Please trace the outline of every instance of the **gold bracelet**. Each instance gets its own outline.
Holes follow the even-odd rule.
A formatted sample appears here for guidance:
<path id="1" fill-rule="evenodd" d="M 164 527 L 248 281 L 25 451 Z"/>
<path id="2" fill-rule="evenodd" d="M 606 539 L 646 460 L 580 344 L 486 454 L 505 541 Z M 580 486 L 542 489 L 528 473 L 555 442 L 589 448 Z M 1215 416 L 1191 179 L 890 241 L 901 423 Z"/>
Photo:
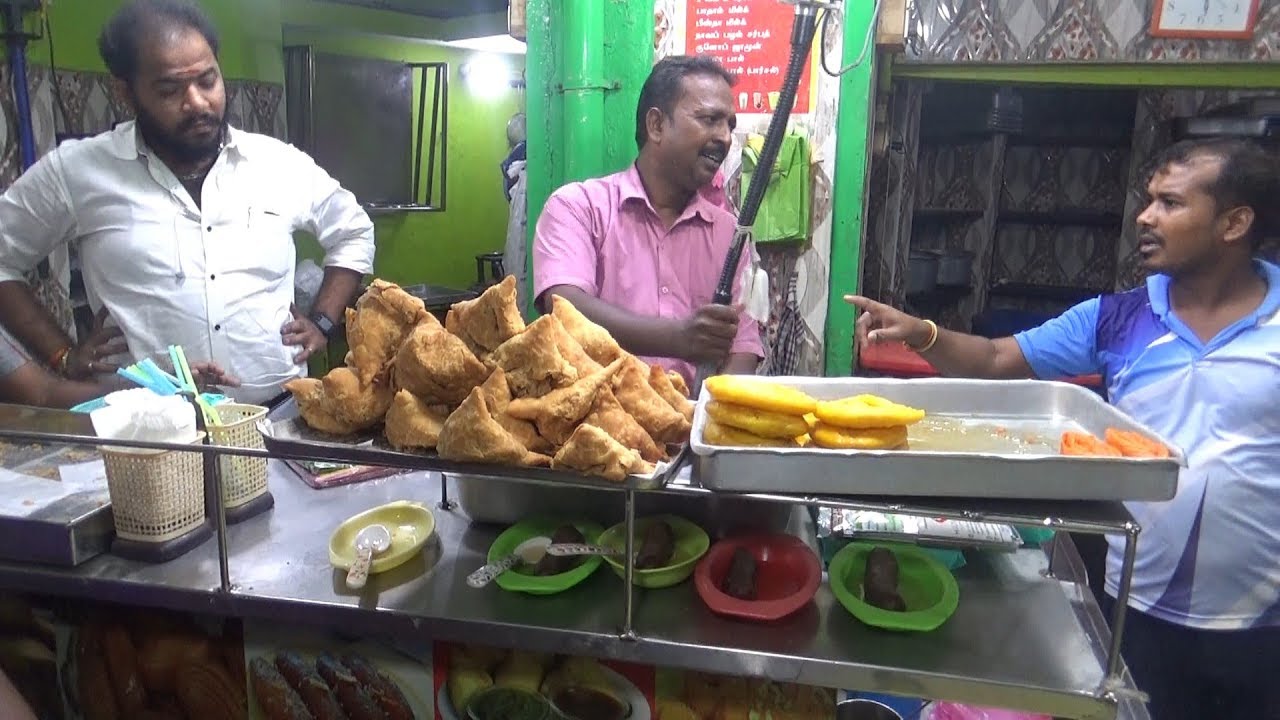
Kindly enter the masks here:
<path id="1" fill-rule="evenodd" d="M 917 353 L 924 353 L 931 349 L 937 341 L 939 336 L 939 329 L 937 325 L 933 320 L 924 320 L 930 330 L 930 336 L 928 340 L 923 346 L 915 347 L 907 344 L 907 348 Z"/>

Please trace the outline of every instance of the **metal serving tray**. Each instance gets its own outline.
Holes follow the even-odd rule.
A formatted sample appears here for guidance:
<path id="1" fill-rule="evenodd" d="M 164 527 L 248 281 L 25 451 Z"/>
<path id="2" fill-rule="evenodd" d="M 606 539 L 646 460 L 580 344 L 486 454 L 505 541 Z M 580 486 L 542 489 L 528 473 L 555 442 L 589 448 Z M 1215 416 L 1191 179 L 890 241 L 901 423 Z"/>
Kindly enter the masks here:
<path id="1" fill-rule="evenodd" d="M 1164 501 L 1173 498 L 1185 459 L 1180 450 L 1083 387 L 1065 383 L 1028 380 L 992 381 L 949 379 L 826 378 L 780 377 L 769 380 L 803 390 L 819 400 L 830 400 L 868 392 L 927 411 L 931 417 L 951 422 L 997 424 L 1014 432 L 1051 434 L 1054 449 L 1061 431 L 1086 430 L 1100 437 L 1108 427 L 1137 431 L 1170 447 L 1172 455 L 1168 460 L 1062 456 L 1050 450 L 1030 453 L 939 451 L 850 451 L 809 448 L 730 448 L 707 445 L 703 440 L 708 395 L 704 387 L 698 401 L 691 438 L 696 479 L 706 488 L 725 491 L 824 495 L 863 495 L 916 497 L 958 497 L 1050 500 Z"/>
<path id="2" fill-rule="evenodd" d="M 436 471 L 453 475 L 481 476 L 526 482 L 572 485 L 620 490 L 625 489 L 652 490 L 661 488 L 678 468 L 678 462 L 660 464 L 652 475 L 633 475 L 621 484 L 579 473 L 557 470 L 457 462 L 442 459 L 432 452 L 410 452 L 396 450 L 387 444 L 380 432 L 370 432 L 348 437 L 337 437 L 312 430 L 298 415 L 295 400 L 289 399 L 271 410 L 258 426 L 268 451 L 283 457 L 329 460 L 348 463 Z"/>

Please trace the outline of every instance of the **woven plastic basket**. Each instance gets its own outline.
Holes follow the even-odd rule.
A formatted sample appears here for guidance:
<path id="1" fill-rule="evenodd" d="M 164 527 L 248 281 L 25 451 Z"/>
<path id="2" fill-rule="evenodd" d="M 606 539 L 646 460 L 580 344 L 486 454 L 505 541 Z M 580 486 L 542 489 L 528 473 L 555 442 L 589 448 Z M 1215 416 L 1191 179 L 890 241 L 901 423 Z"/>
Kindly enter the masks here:
<path id="1" fill-rule="evenodd" d="M 104 447 L 99 449 L 103 456 L 117 537 L 141 542 L 160 543 L 181 537 L 202 524 L 206 518 L 203 475 L 203 455 L 198 452 L 134 449 Z M 198 446 L 205 436 L 201 433 L 193 443 Z"/>
<path id="2" fill-rule="evenodd" d="M 223 456 L 219 458 L 222 480 L 224 507 L 229 508 L 239 507 L 267 492 L 267 460 L 263 458 L 239 456 Z M 213 443 L 222 446 L 261 449 L 266 448 L 256 424 L 267 413 L 267 408 L 255 405 L 224 403 L 215 407 L 222 424 L 208 428 Z"/>

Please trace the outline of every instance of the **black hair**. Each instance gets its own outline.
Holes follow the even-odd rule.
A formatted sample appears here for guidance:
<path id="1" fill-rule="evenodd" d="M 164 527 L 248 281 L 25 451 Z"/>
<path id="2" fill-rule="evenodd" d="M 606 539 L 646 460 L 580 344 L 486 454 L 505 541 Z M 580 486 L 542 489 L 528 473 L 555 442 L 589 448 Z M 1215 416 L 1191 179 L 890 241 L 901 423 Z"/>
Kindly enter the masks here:
<path id="1" fill-rule="evenodd" d="M 683 93 L 683 78 L 692 75 L 704 75 L 723 78 L 732 88 L 736 81 L 735 77 L 729 72 L 713 57 L 704 55 L 694 56 L 668 56 L 656 63 L 641 89 L 636 112 L 636 142 L 638 148 L 643 148 L 647 140 L 646 116 L 649 109 L 657 108 L 670 118 Z"/>
<path id="2" fill-rule="evenodd" d="M 1280 157 L 1251 139 L 1223 137 L 1184 140 L 1169 146 L 1156 157 L 1152 165 L 1153 173 L 1172 165 L 1185 165 L 1197 157 L 1217 158 L 1220 162 L 1218 176 L 1205 188 L 1219 211 L 1239 207 L 1248 207 L 1253 210 L 1254 220 L 1249 231 L 1252 248 L 1257 249 L 1264 240 L 1280 232 L 1277 222 L 1277 205 L 1280 201 Z"/>
<path id="3" fill-rule="evenodd" d="M 213 24 L 200 8 L 187 0 L 132 0 L 113 15 L 102 29 L 98 39 L 99 52 L 110 73 L 116 78 L 128 83 L 133 81 L 138 71 L 140 50 L 145 40 L 164 33 L 193 28 L 204 37 L 215 57 L 219 51 L 219 39 Z"/>

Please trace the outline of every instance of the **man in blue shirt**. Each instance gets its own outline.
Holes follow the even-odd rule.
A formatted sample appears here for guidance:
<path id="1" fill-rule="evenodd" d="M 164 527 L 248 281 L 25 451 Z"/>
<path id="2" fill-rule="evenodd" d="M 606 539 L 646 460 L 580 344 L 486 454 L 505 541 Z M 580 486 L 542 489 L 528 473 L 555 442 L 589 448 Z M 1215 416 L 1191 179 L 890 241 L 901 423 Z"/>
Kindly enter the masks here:
<path id="1" fill-rule="evenodd" d="M 946 331 L 863 297 L 845 298 L 863 311 L 857 326 L 858 343 L 902 342 L 917 350 L 945 375 L 990 378 L 1054 378 L 1093 373 L 1103 373 L 1112 403 L 1184 449 L 1188 460 L 1173 501 L 1126 504 L 1142 527 L 1122 651 L 1139 687 L 1151 695 L 1150 708 L 1155 720 L 1280 717 L 1280 557 L 1280 268 L 1254 257 L 1263 239 L 1275 231 L 1280 208 L 1280 180 L 1276 158 L 1254 143 L 1232 138 L 1177 143 L 1158 158 L 1148 186 L 1149 206 L 1138 216 L 1140 261 L 1151 274 L 1143 288 L 1086 301 L 1044 325 L 1013 337 L 993 340 Z M 1122 540 L 1112 539 L 1107 565 L 1107 600 L 1117 595 Z"/>

